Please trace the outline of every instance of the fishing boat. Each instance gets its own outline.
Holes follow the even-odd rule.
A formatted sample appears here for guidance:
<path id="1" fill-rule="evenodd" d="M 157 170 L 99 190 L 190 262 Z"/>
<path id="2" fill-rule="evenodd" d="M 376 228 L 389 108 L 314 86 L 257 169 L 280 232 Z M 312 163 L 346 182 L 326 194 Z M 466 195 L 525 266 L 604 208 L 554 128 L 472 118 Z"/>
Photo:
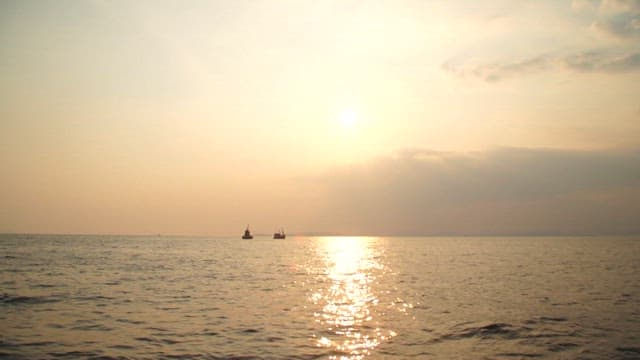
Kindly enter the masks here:
<path id="1" fill-rule="evenodd" d="M 242 234 L 242 239 L 253 239 L 253 237 L 249 229 L 249 225 L 247 225 L 247 228 L 245 230 L 243 236 Z"/>
<path id="2" fill-rule="evenodd" d="M 281 227 L 281 229 L 273 234 L 273 239 L 285 239 L 286 237 L 286 235 L 283 229 Z"/>

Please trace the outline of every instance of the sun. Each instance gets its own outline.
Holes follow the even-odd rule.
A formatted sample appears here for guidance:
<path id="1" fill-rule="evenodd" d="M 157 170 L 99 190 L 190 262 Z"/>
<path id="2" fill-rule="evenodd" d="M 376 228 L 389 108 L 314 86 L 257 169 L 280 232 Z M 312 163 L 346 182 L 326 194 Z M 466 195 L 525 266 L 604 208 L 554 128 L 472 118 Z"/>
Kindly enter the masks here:
<path id="1" fill-rule="evenodd" d="M 358 121 L 358 115 L 356 111 L 352 109 L 345 109 L 340 112 L 338 116 L 338 120 L 340 124 L 343 128 L 348 129 L 354 128 Z"/>

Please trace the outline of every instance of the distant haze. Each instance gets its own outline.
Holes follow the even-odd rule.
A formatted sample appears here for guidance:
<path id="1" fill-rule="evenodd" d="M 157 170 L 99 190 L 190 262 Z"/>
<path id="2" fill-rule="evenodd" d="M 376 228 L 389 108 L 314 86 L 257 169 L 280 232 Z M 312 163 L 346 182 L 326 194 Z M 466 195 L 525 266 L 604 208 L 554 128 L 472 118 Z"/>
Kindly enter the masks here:
<path id="1" fill-rule="evenodd" d="M 640 234 L 640 1 L 388 1 L 376 2 L 338 1 L 153 1 L 115 2 L 95 1 L 2 1 L 0 11 L 0 232 L 239 235 L 248 223 L 255 232 L 269 233 L 282 226 L 290 233 L 433 235 L 448 234 Z"/>

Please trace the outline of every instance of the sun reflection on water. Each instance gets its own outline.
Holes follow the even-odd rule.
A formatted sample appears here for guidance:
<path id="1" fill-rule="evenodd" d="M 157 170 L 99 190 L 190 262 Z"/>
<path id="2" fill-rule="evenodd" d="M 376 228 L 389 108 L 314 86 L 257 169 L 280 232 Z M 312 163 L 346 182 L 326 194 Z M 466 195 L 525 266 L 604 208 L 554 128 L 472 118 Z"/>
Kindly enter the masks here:
<path id="1" fill-rule="evenodd" d="M 384 275 L 384 266 L 378 261 L 379 255 L 372 250 L 372 245 L 379 239 L 359 237 L 329 237 L 318 239 L 318 254 L 323 260 L 324 267 L 322 276 L 325 284 L 311 294 L 310 300 L 314 305 L 322 306 L 321 311 L 314 313 L 315 321 L 322 326 L 322 333 L 316 336 L 316 346 L 332 348 L 340 355 L 331 355 L 330 359 L 361 359 L 370 354 L 372 350 L 385 340 L 397 334 L 391 330 L 384 330 L 379 327 L 380 321 L 375 310 L 380 300 L 372 288 L 376 281 L 376 276 Z"/>

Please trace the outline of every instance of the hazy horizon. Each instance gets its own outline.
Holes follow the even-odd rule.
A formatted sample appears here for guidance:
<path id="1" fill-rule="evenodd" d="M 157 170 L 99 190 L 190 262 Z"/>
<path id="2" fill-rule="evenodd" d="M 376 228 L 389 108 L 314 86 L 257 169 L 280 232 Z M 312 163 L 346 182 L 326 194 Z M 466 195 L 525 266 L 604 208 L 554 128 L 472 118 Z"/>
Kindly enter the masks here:
<path id="1" fill-rule="evenodd" d="M 268 233 L 282 226 L 289 233 L 396 235 L 640 235 L 640 1 L 617 0 L 445 2 L 266 1 L 202 2 L 149 1 L 130 2 L 84 1 L 6 1 L 0 4 L 0 187 L 0 233 L 239 235 L 248 222 L 256 233 Z"/>
<path id="2" fill-rule="evenodd" d="M 285 231 L 286 236 L 289 238 L 299 237 L 308 238 L 368 238 L 574 238 L 605 237 L 622 238 L 635 237 L 640 235 L 640 233 L 553 233 L 549 232 L 529 233 L 488 233 L 484 234 L 462 233 L 430 233 L 421 234 L 417 233 L 397 234 L 357 234 L 322 232 L 300 232 L 292 233 Z M 19 232 L 1 232 L 0 236 L 61 236 L 80 237 L 84 236 L 107 237 L 122 236 L 126 237 L 159 238 L 201 238 L 224 239 L 240 237 L 243 233 L 225 234 L 191 234 L 169 233 L 135 233 L 131 234 L 114 232 L 110 233 L 41 233 L 35 232 L 31 233 Z M 252 235 L 254 239 L 265 238 L 272 239 L 274 232 L 262 231 L 254 232 L 252 229 Z"/>

